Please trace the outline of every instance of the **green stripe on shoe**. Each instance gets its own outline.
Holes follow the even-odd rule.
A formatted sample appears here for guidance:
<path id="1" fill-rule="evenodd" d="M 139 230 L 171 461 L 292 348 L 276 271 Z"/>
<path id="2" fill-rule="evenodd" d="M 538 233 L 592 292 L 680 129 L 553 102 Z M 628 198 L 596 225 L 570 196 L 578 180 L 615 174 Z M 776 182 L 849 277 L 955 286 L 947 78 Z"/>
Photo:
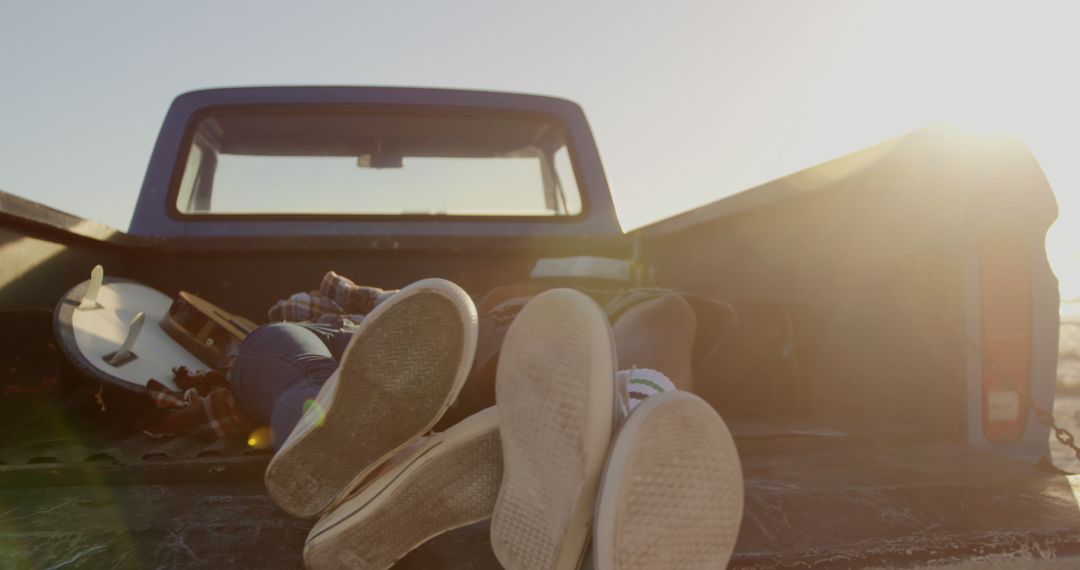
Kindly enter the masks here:
<path id="1" fill-rule="evenodd" d="M 666 392 L 667 390 L 662 387 L 658 384 L 650 380 L 642 378 L 632 378 L 629 380 L 629 384 L 639 384 L 653 389 L 658 393 Z"/>

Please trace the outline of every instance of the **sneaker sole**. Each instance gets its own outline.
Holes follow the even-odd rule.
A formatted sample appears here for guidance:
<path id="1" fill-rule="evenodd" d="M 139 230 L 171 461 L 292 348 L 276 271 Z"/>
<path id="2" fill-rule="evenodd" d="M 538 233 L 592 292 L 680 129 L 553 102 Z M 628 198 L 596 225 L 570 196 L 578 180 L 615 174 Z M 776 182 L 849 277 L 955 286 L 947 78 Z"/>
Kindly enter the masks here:
<path id="1" fill-rule="evenodd" d="M 374 480 L 358 494 L 327 515 L 311 530 L 304 551 L 304 561 L 309 569 L 340 568 L 379 570 L 388 568 L 405 555 L 434 536 L 489 518 L 492 513 L 502 472 L 502 458 L 497 415 L 493 407 L 469 417 L 443 433 L 432 436 L 406 462 Z"/>
<path id="2" fill-rule="evenodd" d="M 665 570 L 670 568 L 717 569 L 726 567 L 734 548 L 743 512 L 743 480 L 737 451 L 731 434 L 715 410 L 700 398 L 686 392 L 668 392 L 649 397 L 631 414 L 618 435 L 609 459 L 597 508 L 594 548 L 596 570 Z"/>
<path id="3" fill-rule="evenodd" d="M 448 281 L 428 278 L 408 286 L 383 303 L 365 318 L 339 363 L 338 379 L 332 378 L 268 466 L 264 480 L 268 491 L 280 508 L 299 518 L 315 517 L 345 497 L 376 466 L 430 430 L 456 397 L 471 366 L 476 344 L 476 312 L 466 292 Z"/>
<path id="4" fill-rule="evenodd" d="M 557 289 L 538 295 L 525 306 L 507 331 L 496 375 L 496 401 L 500 419 L 504 461 L 504 474 L 491 525 L 492 546 L 499 562 L 508 570 L 573 569 L 579 565 L 588 544 L 596 493 L 613 430 L 615 357 L 613 337 L 606 316 L 593 300 L 575 290 Z"/>

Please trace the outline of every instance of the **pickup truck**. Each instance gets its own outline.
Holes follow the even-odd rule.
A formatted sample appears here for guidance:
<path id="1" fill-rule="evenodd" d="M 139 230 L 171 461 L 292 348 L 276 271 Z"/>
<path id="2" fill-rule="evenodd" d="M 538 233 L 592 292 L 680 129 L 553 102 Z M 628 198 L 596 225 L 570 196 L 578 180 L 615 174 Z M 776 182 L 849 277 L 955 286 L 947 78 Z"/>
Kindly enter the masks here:
<path id="1" fill-rule="evenodd" d="M 164 119 L 127 233 L 0 192 L 0 302 L 5 350 L 25 350 L 61 377 L 61 395 L 4 395 L 0 450 L 0 568 L 298 568 L 309 521 L 293 519 L 274 507 L 261 484 L 269 454 L 232 440 L 155 439 L 130 429 L 128 412 L 144 404 L 98 386 L 59 355 L 52 336 L 52 312 L 59 298 L 101 263 L 108 274 L 136 280 L 172 295 L 188 290 L 259 323 L 275 300 L 313 287 L 330 268 L 361 283 L 392 289 L 434 275 L 456 281 L 478 299 L 496 286 L 548 279 L 577 279 L 614 288 L 645 286 L 673 288 L 729 302 L 739 311 L 740 329 L 698 360 L 694 383 L 727 420 L 736 436 L 746 483 L 746 509 L 731 568 L 1028 567 L 1037 564 L 1080 564 L 1080 479 L 1049 465 L 1049 430 L 1036 411 L 1053 410 L 1060 300 L 1043 241 L 1058 211 L 1051 189 L 1033 155 L 1019 142 L 933 128 L 912 133 L 627 233 L 620 226 L 596 146 L 581 108 L 566 100 L 532 95 L 433 89 L 346 87 L 254 87 L 197 91 L 178 96 Z M 496 568 L 483 523 L 437 537 L 399 562 L 401 568 Z"/>

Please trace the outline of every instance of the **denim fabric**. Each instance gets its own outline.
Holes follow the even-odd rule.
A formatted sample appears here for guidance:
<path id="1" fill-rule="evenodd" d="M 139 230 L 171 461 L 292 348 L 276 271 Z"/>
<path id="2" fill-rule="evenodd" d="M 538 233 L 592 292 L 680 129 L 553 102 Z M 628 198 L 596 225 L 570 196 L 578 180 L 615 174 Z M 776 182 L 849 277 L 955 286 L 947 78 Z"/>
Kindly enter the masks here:
<path id="1" fill-rule="evenodd" d="M 319 390 L 335 369 L 352 335 L 352 331 L 321 324 L 280 322 L 262 326 L 250 334 L 240 346 L 231 373 L 231 388 L 237 402 L 246 415 L 258 425 L 269 425 L 272 433 L 272 441 L 275 451 L 282 445 L 301 417 L 306 401 L 314 399 Z"/>

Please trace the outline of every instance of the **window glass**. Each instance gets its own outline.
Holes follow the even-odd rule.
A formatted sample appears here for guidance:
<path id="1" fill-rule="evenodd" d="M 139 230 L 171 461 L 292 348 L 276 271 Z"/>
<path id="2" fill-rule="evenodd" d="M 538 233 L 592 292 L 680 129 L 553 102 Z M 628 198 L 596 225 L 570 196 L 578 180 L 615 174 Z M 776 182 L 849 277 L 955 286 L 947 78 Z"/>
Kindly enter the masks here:
<path id="1" fill-rule="evenodd" d="M 176 207 L 182 213 L 245 215 L 250 214 L 346 214 L 468 216 L 567 216 L 581 213 L 582 203 L 562 128 L 548 119 L 457 115 L 408 115 L 345 113 L 221 113 L 202 118 L 193 135 L 185 170 L 178 187 Z"/>
<path id="2" fill-rule="evenodd" d="M 561 186 L 562 196 L 565 200 L 566 204 L 566 210 L 570 212 L 580 213 L 582 205 L 574 169 L 570 157 L 569 149 L 564 145 L 554 154 L 554 166 Z"/>
<path id="3" fill-rule="evenodd" d="M 186 163 L 183 178 L 180 185 L 178 196 L 178 205 L 183 205 L 182 209 L 191 210 L 195 208 L 192 202 L 192 196 L 199 168 L 202 162 L 203 154 L 201 147 L 193 146 L 190 150 Z"/>

